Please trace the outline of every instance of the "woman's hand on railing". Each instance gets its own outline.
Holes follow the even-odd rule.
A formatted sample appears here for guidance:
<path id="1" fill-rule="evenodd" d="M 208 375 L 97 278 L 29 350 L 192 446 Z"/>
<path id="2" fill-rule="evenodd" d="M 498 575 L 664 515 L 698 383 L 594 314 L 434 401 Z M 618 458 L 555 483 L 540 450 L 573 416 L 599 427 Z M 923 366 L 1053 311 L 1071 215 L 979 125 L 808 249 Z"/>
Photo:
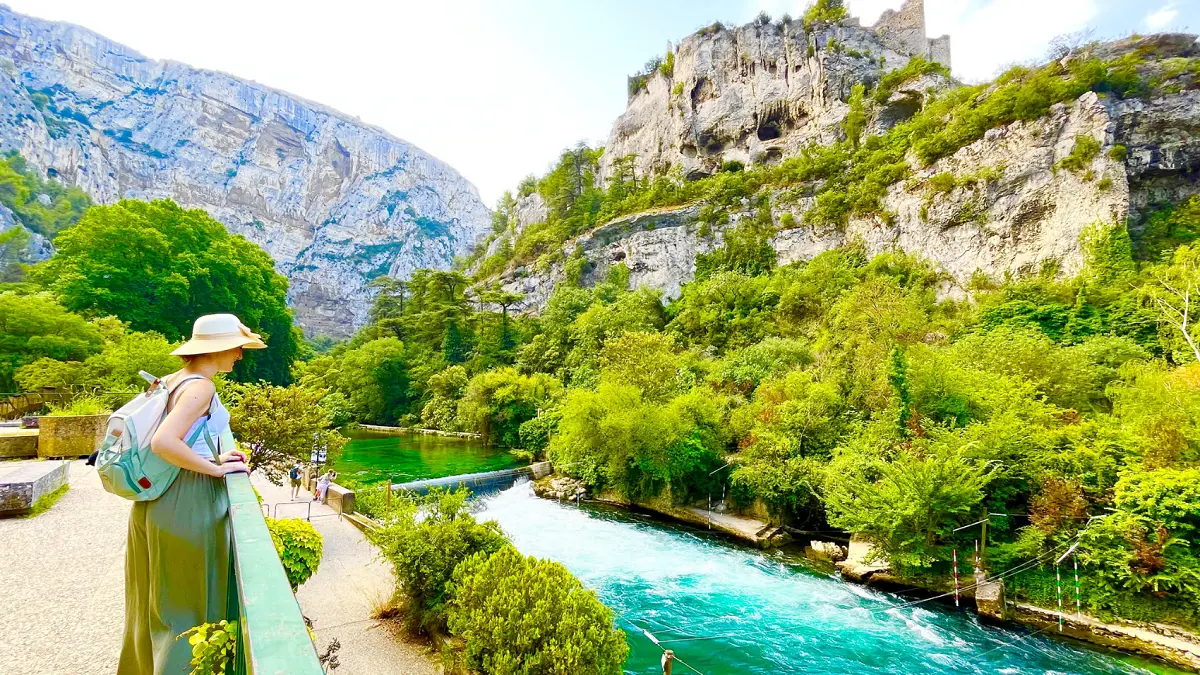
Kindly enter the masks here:
<path id="1" fill-rule="evenodd" d="M 232 461 L 213 466 L 220 472 L 214 475 L 219 477 L 234 473 L 249 473 L 250 469 L 244 462 L 238 461 Z"/>
<path id="2" fill-rule="evenodd" d="M 247 456 L 245 452 L 239 449 L 235 449 L 219 455 L 220 463 L 223 464 L 232 462 L 236 462 L 245 464 L 247 461 Z"/>

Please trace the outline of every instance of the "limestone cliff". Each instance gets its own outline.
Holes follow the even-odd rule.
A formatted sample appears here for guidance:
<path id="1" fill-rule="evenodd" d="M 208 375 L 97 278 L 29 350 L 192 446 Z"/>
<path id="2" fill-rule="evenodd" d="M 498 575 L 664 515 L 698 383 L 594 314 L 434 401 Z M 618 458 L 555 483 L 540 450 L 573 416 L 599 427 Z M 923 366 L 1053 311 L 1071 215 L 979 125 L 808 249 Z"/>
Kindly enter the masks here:
<path id="1" fill-rule="evenodd" d="M 291 281 L 290 300 L 305 331 L 342 336 L 364 321 L 372 298 L 365 284 L 380 273 L 401 277 L 420 267 L 447 267 L 453 257 L 469 250 L 488 227 L 490 215 L 473 186 L 449 166 L 412 145 L 342 113 L 259 84 L 173 62 L 150 60 L 126 47 L 77 26 L 34 19 L 0 7 L 0 151 L 16 150 L 49 176 L 84 188 L 96 202 L 107 203 L 126 197 L 145 199 L 171 197 L 185 207 L 205 209 L 229 228 L 263 247 Z"/>
<path id="2" fill-rule="evenodd" d="M 774 23 L 757 22 L 729 29 L 718 24 L 685 38 L 676 46 L 668 48 L 670 65 L 656 69 L 644 83 L 633 86 L 627 110 L 614 122 L 601 163 L 601 177 L 610 179 L 622 158 L 632 157 L 634 174 L 643 176 L 677 167 L 690 179 L 714 173 L 727 161 L 738 161 L 745 165 L 771 163 L 794 154 L 807 143 L 829 143 L 839 138 L 839 125 L 849 109 L 846 102 L 855 83 L 874 84 L 886 73 L 902 68 L 915 56 L 950 66 L 949 37 L 928 40 L 925 33 L 923 0 L 908 0 L 899 12 L 887 11 L 873 28 L 860 27 L 855 19 L 805 26 L 800 20 Z M 920 88 L 945 86 L 949 82 L 944 78 L 925 81 Z"/>
<path id="3" fill-rule="evenodd" d="M 906 179 L 891 183 L 872 216 L 852 216 L 841 226 L 813 226 L 805 216 L 815 203 L 811 190 L 769 190 L 770 210 L 776 231 L 771 241 L 781 264 L 810 259 L 818 253 L 853 241 L 862 244 L 869 255 L 899 248 L 925 257 L 947 274 L 943 293 L 959 295 L 977 272 L 995 278 L 1036 272 L 1049 264 L 1066 276 L 1077 273 L 1083 267 L 1085 230 L 1096 223 L 1127 223 L 1135 237 L 1148 209 L 1166 202 L 1177 202 L 1200 192 L 1200 78 L 1185 72 L 1200 71 L 1200 49 L 1192 35 L 1157 35 L 1090 46 L 1085 55 L 1105 60 L 1130 56 L 1166 66 L 1147 76 L 1161 86 L 1146 96 L 1119 97 L 1089 92 L 1051 107 L 1035 119 L 995 126 L 978 139 L 927 165 L 908 153 Z M 675 298 L 695 274 L 695 256 L 720 246 L 722 228 L 701 223 L 702 203 L 630 215 L 607 223 L 566 243 L 558 263 L 512 268 L 499 279 L 507 290 L 525 294 L 524 310 L 538 310 L 564 275 L 564 257 L 574 254 L 586 257 L 582 283 L 596 283 L 616 263 L 629 267 L 631 286 L 644 285 Z M 910 96 L 917 111 L 924 105 L 924 88 L 910 83 L 898 89 L 866 124 L 877 133 L 893 124 L 879 118 L 892 114 L 896 95 Z M 727 228 L 756 213 L 748 199 L 729 211 Z M 615 124 L 613 139 L 619 139 L 629 113 Z M 641 106 L 636 95 L 629 105 L 635 111 Z M 662 120 L 645 128 L 674 124 Z M 675 156 L 678 161 L 688 161 L 687 152 Z M 659 118 L 678 116 L 663 110 Z M 664 144 L 661 157 L 673 152 Z"/>

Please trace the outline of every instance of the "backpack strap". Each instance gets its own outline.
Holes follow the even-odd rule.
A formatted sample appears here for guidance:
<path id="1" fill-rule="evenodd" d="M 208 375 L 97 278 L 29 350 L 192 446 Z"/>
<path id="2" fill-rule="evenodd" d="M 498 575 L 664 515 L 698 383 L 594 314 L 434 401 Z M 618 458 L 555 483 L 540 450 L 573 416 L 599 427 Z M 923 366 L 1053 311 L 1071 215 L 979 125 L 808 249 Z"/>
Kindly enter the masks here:
<path id="1" fill-rule="evenodd" d="M 192 438 L 183 439 L 186 444 L 190 447 L 194 444 L 202 432 L 209 450 L 213 453 L 214 461 L 219 464 L 219 460 L 215 459 L 219 456 L 219 443 L 213 443 L 211 437 L 208 432 L 207 421 L 212 417 L 212 408 L 218 396 L 214 393 L 205 414 L 205 422 Z M 201 375 L 193 374 L 184 377 L 170 386 L 167 391 L 168 401 L 168 406 L 173 407 L 173 402 L 171 399 L 174 395 L 176 391 L 180 390 L 184 385 L 192 381 L 202 379 L 208 379 Z"/>

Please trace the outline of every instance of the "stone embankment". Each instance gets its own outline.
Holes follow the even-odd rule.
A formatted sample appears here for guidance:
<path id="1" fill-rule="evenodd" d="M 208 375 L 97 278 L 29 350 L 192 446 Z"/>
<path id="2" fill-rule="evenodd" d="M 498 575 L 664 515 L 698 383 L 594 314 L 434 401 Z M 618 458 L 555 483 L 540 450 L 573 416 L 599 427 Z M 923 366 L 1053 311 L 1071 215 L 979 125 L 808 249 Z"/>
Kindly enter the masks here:
<path id="1" fill-rule="evenodd" d="M 629 500 L 611 490 L 604 490 L 591 495 L 581 481 L 557 474 L 553 474 L 534 482 L 534 491 L 539 497 L 568 501 L 591 500 L 611 505 L 647 511 L 678 521 L 719 532 L 760 548 L 778 547 L 791 542 L 793 537 L 781 527 L 753 517 L 726 512 L 722 506 L 720 510 L 673 504 L 669 496 L 661 496 L 647 499 Z"/>
<path id="2" fill-rule="evenodd" d="M 426 435 L 478 439 L 482 438 L 481 434 L 468 432 L 453 432 L 415 427 L 397 427 L 357 423 L 355 428 L 384 433 L 404 434 L 408 433 Z"/>
<path id="3" fill-rule="evenodd" d="M 1061 634 L 1082 641 L 1124 651 L 1148 655 L 1188 669 L 1200 671 L 1200 635 L 1172 625 L 1117 620 L 1106 622 L 1087 615 L 1072 613 L 1063 614 Z M 1048 632 L 1056 631 L 1060 616 L 1058 611 L 1006 599 L 1004 579 L 990 581 L 984 572 L 979 571 L 962 580 L 961 599 L 974 603 L 979 616 L 992 620 L 1024 624 Z M 949 594 L 954 590 L 951 584 L 931 584 L 896 575 L 887 564 L 874 560 L 874 547 L 855 535 L 843 560 L 835 561 L 843 580 L 888 590 L 921 590 L 939 594 Z M 814 541 L 805 550 L 810 559 L 829 560 L 840 552 L 840 546 L 830 542 Z"/>

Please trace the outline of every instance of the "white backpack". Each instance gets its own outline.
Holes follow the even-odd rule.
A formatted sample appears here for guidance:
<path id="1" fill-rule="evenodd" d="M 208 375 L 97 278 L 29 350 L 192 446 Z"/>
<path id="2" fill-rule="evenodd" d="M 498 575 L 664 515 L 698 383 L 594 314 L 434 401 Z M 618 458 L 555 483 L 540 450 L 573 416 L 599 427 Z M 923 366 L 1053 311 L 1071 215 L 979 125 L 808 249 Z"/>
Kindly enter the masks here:
<path id="1" fill-rule="evenodd" d="M 96 466 L 104 488 L 109 492 L 133 501 L 147 501 L 155 499 L 165 492 L 178 475 L 180 468 L 158 456 L 151 448 L 151 440 L 166 415 L 166 408 L 173 392 L 187 382 L 204 378 L 200 375 L 185 376 L 169 388 L 162 386 L 162 381 L 143 371 L 141 375 L 152 383 L 145 393 L 136 396 L 109 417 L 106 436 L 97 453 Z M 208 424 L 202 424 L 192 437 L 184 441 L 191 447 L 201 434 L 208 435 Z M 210 448 L 218 447 L 211 439 L 206 438 Z"/>

